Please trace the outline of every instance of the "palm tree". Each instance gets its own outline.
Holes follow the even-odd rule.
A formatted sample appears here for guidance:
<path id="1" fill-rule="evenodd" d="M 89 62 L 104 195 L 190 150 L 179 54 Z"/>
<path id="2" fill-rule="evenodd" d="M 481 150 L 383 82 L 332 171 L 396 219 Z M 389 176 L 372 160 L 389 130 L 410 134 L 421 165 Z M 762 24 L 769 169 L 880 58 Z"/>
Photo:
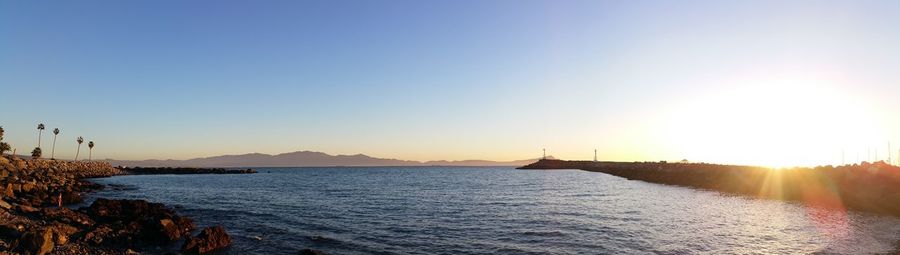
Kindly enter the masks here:
<path id="1" fill-rule="evenodd" d="M 91 141 L 88 143 L 89 151 L 89 161 L 93 160 L 92 159 L 92 148 L 94 147 L 94 143 L 95 142 Z"/>
<path id="2" fill-rule="evenodd" d="M 32 159 L 34 159 L 35 160 L 40 158 L 42 154 L 41 148 L 37 147 L 32 151 Z"/>
<path id="3" fill-rule="evenodd" d="M 75 161 L 79 160 L 78 159 L 78 156 L 80 151 L 80 147 L 84 140 L 80 135 L 76 140 L 76 141 L 78 144 L 78 148 L 76 152 Z"/>
<path id="4" fill-rule="evenodd" d="M 57 136 L 60 132 L 59 128 L 55 128 L 53 131 L 54 135 L 53 144 L 51 152 L 51 160 L 55 159 L 55 145 L 57 137 Z"/>
<path id="5" fill-rule="evenodd" d="M 45 128 L 45 127 L 43 123 L 39 123 L 37 127 L 38 131 L 39 131 L 39 135 L 38 144 L 37 148 L 40 148 L 41 140 L 41 136 L 42 132 Z"/>

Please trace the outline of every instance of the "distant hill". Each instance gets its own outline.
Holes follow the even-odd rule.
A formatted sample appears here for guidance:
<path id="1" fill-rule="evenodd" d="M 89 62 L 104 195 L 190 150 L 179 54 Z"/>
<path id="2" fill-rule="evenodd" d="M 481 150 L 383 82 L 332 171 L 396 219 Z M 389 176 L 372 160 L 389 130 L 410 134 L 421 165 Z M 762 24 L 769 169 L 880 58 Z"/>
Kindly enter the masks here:
<path id="1" fill-rule="evenodd" d="M 304 151 L 298 151 L 274 155 L 255 153 L 236 155 L 228 155 L 182 160 L 141 160 L 135 161 L 107 159 L 109 163 L 115 166 L 169 167 L 315 167 L 338 166 L 459 166 L 523 166 L 537 161 L 537 159 L 510 161 L 467 160 L 459 161 L 430 161 L 424 162 L 394 159 L 376 158 L 361 154 L 351 155 L 330 155 L 322 152 Z"/>

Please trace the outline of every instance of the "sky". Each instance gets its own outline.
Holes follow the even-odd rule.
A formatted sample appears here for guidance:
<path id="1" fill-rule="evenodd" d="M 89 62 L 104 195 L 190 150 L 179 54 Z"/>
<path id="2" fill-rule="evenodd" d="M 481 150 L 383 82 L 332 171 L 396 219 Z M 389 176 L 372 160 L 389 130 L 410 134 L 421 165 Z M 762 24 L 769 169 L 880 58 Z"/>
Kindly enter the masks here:
<path id="1" fill-rule="evenodd" d="M 276 1 L 94 1 L 0 1 L 0 125 L 7 131 L 5 140 L 21 152 L 37 147 L 37 122 L 48 125 L 41 142 L 45 149 L 52 143 L 52 128 L 61 128 L 56 158 L 74 158 L 76 135 L 95 142 L 94 157 L 121 159 L 178 159 L 257 152 L 271 154 L 303 150 L 415 160 L 462 159 L 514 160 L 541 157 L 541 148 L 561 159 L 591 159 L 596 148 L 601 160 L 641 161 L 678 160 L 775 166 L 818 165 L 887 158 L 889 141 L 894 161 L 900 157 L 900 68 L 900 1 Z"/>

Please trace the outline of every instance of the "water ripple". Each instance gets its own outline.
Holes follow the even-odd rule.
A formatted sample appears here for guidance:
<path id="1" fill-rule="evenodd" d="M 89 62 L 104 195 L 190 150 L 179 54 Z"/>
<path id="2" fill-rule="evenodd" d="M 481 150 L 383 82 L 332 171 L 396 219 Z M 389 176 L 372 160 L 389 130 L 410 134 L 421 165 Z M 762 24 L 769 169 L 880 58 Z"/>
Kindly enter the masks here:
<path id="1" fill-rule="evenodd" d="M 314 248 L 334 254 L 736 254 L 881 253 L 891 251 L 900 231 L 900 219 L 866 214 L 826 211 L 805 208 L 796 204 L 723 195 L 715 192 L 652 184 L 595 173 L 571 170 L 549 171 L 519 171 L 508 168 L 465 168 L 431 167 L 383 168 L 336 168 L 262 169 L 261 173 L 250 175 L 197 175 L 123 176 L 96 180 L 114 187 L 94 194 L 101 197 L 143 199 L 169 204 L 183 214 L 194 217 L 200 226 L 223 224 L 234 238 L 234 245 L 224 254 L 294 254 L 302 248 Z"/>

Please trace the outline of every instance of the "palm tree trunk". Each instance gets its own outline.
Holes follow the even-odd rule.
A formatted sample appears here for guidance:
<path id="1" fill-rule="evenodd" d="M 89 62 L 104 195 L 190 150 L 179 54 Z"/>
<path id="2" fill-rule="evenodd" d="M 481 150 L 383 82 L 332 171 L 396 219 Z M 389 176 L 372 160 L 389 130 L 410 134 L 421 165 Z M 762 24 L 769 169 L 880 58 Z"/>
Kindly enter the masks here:
<path id="1" fill-rule="evenodd" d="M 93 160 L 92 159 L 92 148 L 90 148 L 89 151 L 89 161 Z"/>
<path id="2" fill-rule="evenodd" d="M 76 156 L 74 161 L 77 161 L 78 160 L 78 156 L 80 151 L 80 143 L 76 152 Z"/>
<path id="3" fill-rule="evenodd" d="M 54 137 L 51 153 L 51 159 L 55 159 L 55 146 L 57 135 L 54 135 Z"/>
<path id="4" fill-rule="evenodd" d="M 39 130 L 39 133 L 38 146 L 36 147 L 40 148 L 41 142 L 41 136 L 42 132 L 43 131 Z"/>

